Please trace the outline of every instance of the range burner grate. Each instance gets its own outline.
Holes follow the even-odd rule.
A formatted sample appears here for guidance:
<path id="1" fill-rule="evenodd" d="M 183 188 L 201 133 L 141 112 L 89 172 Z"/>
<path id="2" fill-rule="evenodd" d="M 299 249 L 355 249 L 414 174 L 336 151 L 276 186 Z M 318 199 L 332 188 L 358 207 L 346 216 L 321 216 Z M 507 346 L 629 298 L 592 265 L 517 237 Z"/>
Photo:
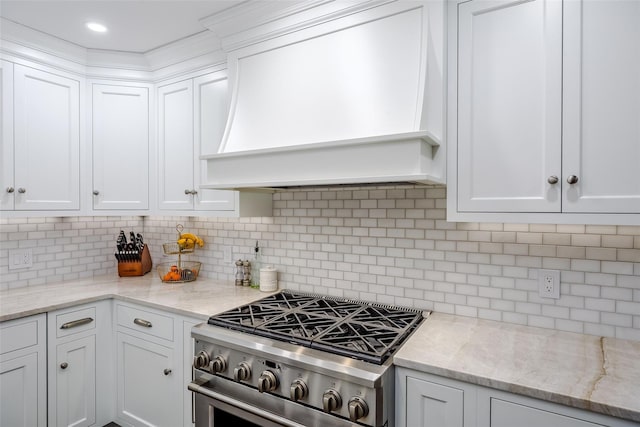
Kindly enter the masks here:
<path id="1" fill-rule="evenodd" d="M 378 364 L 382 364 L 411 332 L 424 319 L 422 311 L 308 294 L 283 291 L 253 303 L 210 317 L 208 323 L 282 341 L 293 342 L 301 345 L 355 358 Z"/>

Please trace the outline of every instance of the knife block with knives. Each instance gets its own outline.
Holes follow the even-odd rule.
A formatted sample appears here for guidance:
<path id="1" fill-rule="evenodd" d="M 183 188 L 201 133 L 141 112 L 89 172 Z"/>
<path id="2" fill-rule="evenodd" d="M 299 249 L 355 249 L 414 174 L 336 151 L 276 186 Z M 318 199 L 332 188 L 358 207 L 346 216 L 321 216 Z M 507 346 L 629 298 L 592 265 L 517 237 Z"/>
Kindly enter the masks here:
<path id="1" fill-rule="evenodd" d="M 132 231 L 130 234 L 131 238 L 129 243 L 127 243 L 125 233 L 121 231 L 117 241 L 117 250 L 115 256 L 118 262 L 118 275 L 121 277 L 128 277 L 141 276 L 152 270 L 152 262 L 149 249 L 147 245 L 143 243 L 141 234 L 135 235 Z"/>

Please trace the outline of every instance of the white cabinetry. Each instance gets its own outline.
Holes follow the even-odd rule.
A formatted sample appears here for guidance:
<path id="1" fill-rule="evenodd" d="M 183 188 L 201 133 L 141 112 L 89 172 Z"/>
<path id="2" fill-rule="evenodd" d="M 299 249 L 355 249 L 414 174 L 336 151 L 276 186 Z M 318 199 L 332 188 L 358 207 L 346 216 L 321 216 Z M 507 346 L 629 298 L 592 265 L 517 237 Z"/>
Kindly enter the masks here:
<path id="1" fill-rule="evenodd" d="M 13 123 L 13 64 L 6 61 L 0 61 L 0 139 L 0 166 L 2 169 L 0 172 L 0 210 L 13 210 L 14 206 L 14 195 L 15 191 L 14 176 L 14 164 Z"/>
<path id="2" fill-rule="evenodd" d="M 473 394 L 469 386 L 462 383 L 453 382 L 440 377 L 437 382 L 430 377 L 421 373 L 407 370 L 402 368 L 397 368 L 396 377 L 396 425 L 404 427 L 467 427 L 473 425 L 470 411 L 473 407 L 465 406 L 465 399 L 469 400 L 469 394 Z"/>
<path id="3" fill-rule="evenodd" d="M 406 422 L 409 426 L 435 427 L 439 426 L 444 427 L 463 427 L 463 398 L 464 394 L 463 390 L 453 388 L 414 378 L 408 378 L 406 387 L 407 391 L 407 407 L 414 408 L 420 408 L 420 411 L 408 411 Z"/>
<path id="4" fill-rule="evenodd" d="M 640 213 L 640 125 L 640 24 L 640 1 L 583 1 L 572 0 L 564 2 L 563 114 L 563 212 Z M 579 181 L 573 185 L 566 184 L 569 175 L 575 175 Z"/>
<path id="5" fill-rule="evenodd" d="M 13 141 L 3 139 L 3 143 L 13 143 L 14 159 L 14 170 L 13 193 L 15 210 L 78 210 L 80 206 L 80 81 L 21 65 L 15 64 L 13 68 L 14 130 Z"/>
<path id="6" fill-rule="evenodd" d="M 528 427 L 544 427 L 548 426 L 561 427 L 601 427 L 605 426 L 614 427 L 626 427 L 639 426 L 637 423 L 558 404 L 539 400 L 507 392 L 476 386 L 477 392 L 477 420 L 478 426 L 505 427 L 515 426 Z"/>
<path id="7" fill-rule="evenodd" d="M 640 18 L 640 5 L 636 2 L 598 2 L 538 0 L 528 1 L 498 0 L 450 3 L 450 22 L 448 139 L 450 146 L 448 185 L 448 219 L 466 221 L 638 223 L 640 210 L 640 176 L 636 173 L 640 160 L 640 130 L 636 124 L 640 115 L 640 30 L 636 24 Z"/>
<path id="8" fill-rule="evenodd" d="M 556 1 L 540 0 L 525 2 L 516 0 L 497 2 L 472 1 L 459 5 L 458 102 L 458 208 L 463 211 L 487 211 L 492 210 L 524 212 L 543 211 L 560 211 L 559 190 L 546 182 L 547 176 L 560 174 L 561 111 L 561 28 L 562 4 Z"/>
<path id="9" fill-rule="evenodd" d="M 214 72 L 196 78 L 176 82 L 158 87 L 157 94 L 158 114 L 158 206 L 161 213 L 192 211 L 200 211 L 222 216 L 272 216 L 271 194 L 265 193 L 240 192 L 225 190 L 204 189 L 199 186 L 206 181 L 207 169 L 206 160 L 200 160 L 200 155 L 216 153 L 224 131 L 228 106 L 227 80 L 226 73 Z"/>
<path id="10" fill-rule="evenodd" d="M 49 343 L 48 366 L 48 413 L 49 425 L 86 427 L 105 424 L 113 419 L 113 370 L 111 336 L 112 328 L 110 302 L 104 301 L 95 304 L 83 305 L 48 313 L 48 339 Z"/>
<path id="11" fill-rule="evenodd" d="M 190 380 L 190 375 L 186 369 L 188 362 L 190 367 L 191 359 L 184 361 L 184 319 L 178 316 L 144 307 L 121 303 L 116 303 L 116 338 L 117 418 L 118 424 L 136 426 L 160 426 L 173 427 L 182 425 L 191 426 L 191 405 L 186 406 L 186 375 Z"/>
<path id="12" fill-rule="evenodd" d="M 396 427 L 510 427 L 514 426 L 525 427 L 544 427 L 548 426 L 569 427 L 581 427 L 600 426 L 623 427 L 638 426 L 636 423 L 608 416 L 484 387 L 404 368 L 396 368 Z"/>
<path id="13" fill-rule="evenodd" d="M 118 331 L 117 336 L 118 416 L 132 425 L 151 426 L 177 426 L 182 420 L 182 398 L 178 388 L 180 382 L 173 371 L 177 368 L 174 349 L 124 333 Z"/>
<path id="14" fill-rule="evenodd" d="M 45 427 L 47 423 L 46 366 L 46 318 L 43 314 L 11 321 L 3 322 L 0 327 L 0 425 L 16 427 Z"/>
<path id="15" fill-rule="evenodd" d="M 158 87 L 158 115 L 159 129 L 158 133 L 159 155 L 159 206 L 161 210 L 234 210 L 234 192 L 199 188 L 202 180 L 206 175 L 206 162 L 199 159 L 200 154 L 206 154 L 217 147 L 221 139 L 226 119 L 227 91 L 227 78 L 221 73 L 215 73 Z"/>
<path id="16" fill-rule="evenodd" d="M 93 151 L 93 210 L 134 210 L 143 211 L 149 209 L 149 162 L 150 156 L 149 133 L 149 87 L 97 84 L 93 83 L 92 88 L 92 126 L 91 135 Z"/>

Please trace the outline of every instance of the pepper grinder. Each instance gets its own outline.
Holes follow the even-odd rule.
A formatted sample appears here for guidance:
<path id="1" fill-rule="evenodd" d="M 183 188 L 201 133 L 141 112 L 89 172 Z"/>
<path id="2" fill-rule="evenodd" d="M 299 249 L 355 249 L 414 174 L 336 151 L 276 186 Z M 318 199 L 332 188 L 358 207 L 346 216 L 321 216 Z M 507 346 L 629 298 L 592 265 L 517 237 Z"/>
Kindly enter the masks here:
<path id="1" fill-rule="evenodd" d="M 243 264 L 243 276 L 242 285 L 247 287 L 250 286 L 251 282 L 251 264 L 248 260 L 244 260 L 242 266 Z"/>
<path id="2" fill-rule="evenodd" d="M 244 277 L 243 263 L 244 262 L 240 259 L 235 262 L 236 267 L 235 282 L 236 287 L 237 286 L 242 286 Z"/>

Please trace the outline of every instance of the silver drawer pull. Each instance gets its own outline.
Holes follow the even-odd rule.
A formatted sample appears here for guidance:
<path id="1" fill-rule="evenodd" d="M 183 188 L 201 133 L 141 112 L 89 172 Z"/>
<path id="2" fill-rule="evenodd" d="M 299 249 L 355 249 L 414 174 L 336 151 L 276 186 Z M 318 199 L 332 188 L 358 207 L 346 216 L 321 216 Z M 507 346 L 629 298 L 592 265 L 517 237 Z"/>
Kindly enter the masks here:
<path id="1" fill-rule="evenodd" d="M 146 320 L 138 318 L 135 318 L 133 322 L 138 325 L 141 326 L 145 327 L 150 328 L 152 327 L 152 323 Z"/>
<path id="2" fill-rule="evenodd" d="M 86 318 L 80 319 L 68 322 L 61 325 L 60 329 L 64 330 L 84 325 L 93 322 L 93 318 L 88 317 Z"/>

